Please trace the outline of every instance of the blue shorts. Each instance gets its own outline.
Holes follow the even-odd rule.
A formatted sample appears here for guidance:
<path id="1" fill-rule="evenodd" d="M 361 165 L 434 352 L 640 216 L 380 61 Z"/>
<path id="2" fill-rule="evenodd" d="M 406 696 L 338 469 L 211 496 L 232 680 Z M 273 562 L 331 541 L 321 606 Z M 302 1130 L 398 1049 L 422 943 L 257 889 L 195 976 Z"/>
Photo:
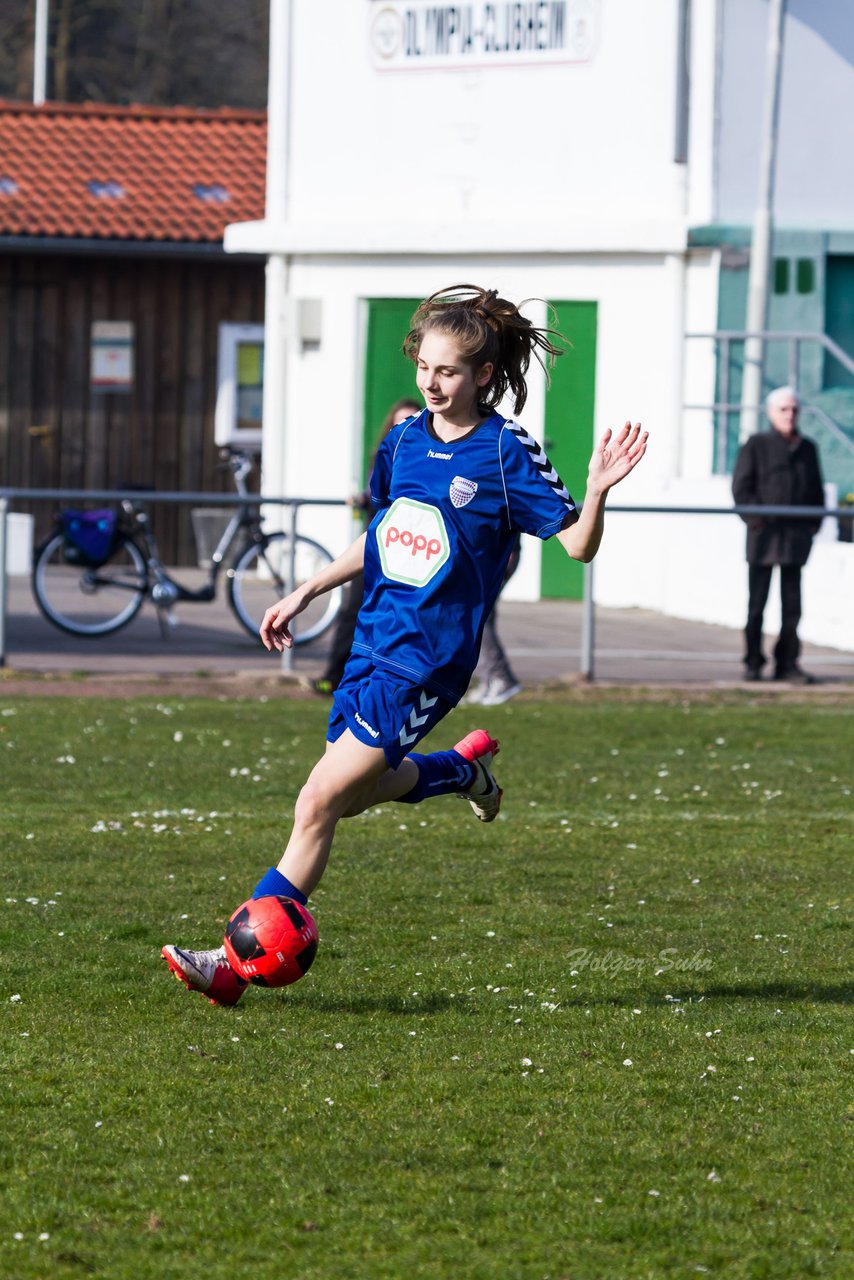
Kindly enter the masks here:
<path id="1" fill-rule="evenodd" d="M 375 666 L 370 659 L 352 654 L 347 664 L 342 681 L 335 693 L 326 739 L 332 744 L 347 728 L 364 745 L 382 748 L 390 768 L 397 768 L 403 760 L 452 708 L 454 703 L 397 674 Z"/>

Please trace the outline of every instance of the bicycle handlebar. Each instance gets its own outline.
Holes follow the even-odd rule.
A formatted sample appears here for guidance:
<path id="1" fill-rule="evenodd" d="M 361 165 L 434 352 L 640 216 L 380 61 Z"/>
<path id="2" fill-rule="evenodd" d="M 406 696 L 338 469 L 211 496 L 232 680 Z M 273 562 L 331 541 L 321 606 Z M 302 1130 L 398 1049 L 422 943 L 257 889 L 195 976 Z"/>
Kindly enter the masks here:
<path id="1" fill-rule="evenodd" d="M 230 446 L 222 446 L 220 450 L 220 457 L 224 459 L 220 469 L 229 469 L 233 474 L 238 491 L 241 495 L 246 492 L 242 486 L 242 481 L 255 469 L 255 463 L 253 459 L 245 450 Z"/>

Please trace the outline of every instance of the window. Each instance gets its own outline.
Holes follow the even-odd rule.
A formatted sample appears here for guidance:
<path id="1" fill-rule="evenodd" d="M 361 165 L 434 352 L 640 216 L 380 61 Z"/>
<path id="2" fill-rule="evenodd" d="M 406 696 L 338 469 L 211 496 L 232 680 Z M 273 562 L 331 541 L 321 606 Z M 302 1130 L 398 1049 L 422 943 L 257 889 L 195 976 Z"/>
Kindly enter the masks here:
<path id="1" fill-rule="evenodd" d="M 813 292 L 815 288 L 815 264 L 813 259 L 809 258 L 798 258 L 796 265 L 796 289 L 798 294 L 807 294 Z"/>
<path id="2" fill-rule="evenodd" d="M 264 364 L 264 325 L 222 324 L 219 329 L 217 395 L 215 417 L 215 444 L 261 449 L 262 437 L 262 411 Z"/>
<path id="3" fill-rule="evenodd" d="M 120 199 L 124 197 L 125 193 L 124 189 L 118 182 L 112 181 L 102 181 L 93 179 L 87 183 L 87 187 L 90 193 L 97 198 L 106 199 Z"/>
<path id="4" fill-rule="evenodd" d="M 785 294 L 789 292 L 790 282 L 790 263 L 788 258 L 774 258 L 773 283 L 773 290 L 776 295 Z"/>
<path id="5" fill-rule="evenodd" d="M 227 203 L 231 198 L 229 191 L 220 184 L 205 184 L 197 183 L 192 188 L 194 195 L 199 199 L 207 203 Z"/>

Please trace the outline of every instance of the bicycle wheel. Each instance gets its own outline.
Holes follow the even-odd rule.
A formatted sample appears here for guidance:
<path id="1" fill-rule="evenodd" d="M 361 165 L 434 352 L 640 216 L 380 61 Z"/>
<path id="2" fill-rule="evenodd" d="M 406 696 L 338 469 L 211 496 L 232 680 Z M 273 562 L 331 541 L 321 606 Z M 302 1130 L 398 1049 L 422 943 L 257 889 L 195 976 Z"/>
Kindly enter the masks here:
<path id="1" fill-rule="evenodd" d="M 229 602 L 239 621 L 253 637 L 257 638 L 261 621 L 267 609 L 287 592 L 291 544 L 290 535 L 283 532 L 264 536 L 263 541 L 249 545 L 238 557 L 230 568 L 228 578 Z M 342 595 L 341 588 L 336 588 L 313 601 L 295 620 L 291 628 L 296 646 L 304 644 L 320 636 L 332 623 L 340 608 Z M 295 542 L 294 570 L 295 576 L 294 587 L 299 586 L 331 562 L 333 558 L 325 548 L 308 538 L 297 534 Z"/>
<path id="2" fill-rule="evenodd" d="M 38 550 L 32 571 L 32 590 L 42 614 L 55 626 L 76 636 L 99 637 L 119 630 L 136 616 L 146 595 L 148 583 L 147 564 L 141 549 L 131 540 L 120 540 L 108 562 L 97 568 L 68 563 L 66 541 L 61 533 L 51 536 Z"/>

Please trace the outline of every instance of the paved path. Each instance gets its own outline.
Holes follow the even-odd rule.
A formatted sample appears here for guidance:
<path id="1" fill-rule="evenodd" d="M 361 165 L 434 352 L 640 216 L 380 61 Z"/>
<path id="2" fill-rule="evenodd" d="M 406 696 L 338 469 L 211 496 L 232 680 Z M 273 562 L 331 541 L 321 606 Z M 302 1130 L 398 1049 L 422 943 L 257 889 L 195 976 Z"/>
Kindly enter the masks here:
<path id="1" fill-rule="evenodd" d="M 13 673 L 85 673 L 130 677 L 201 673 L 268 677 L 282 670 L 282 663 L 242 632 L 223 599 L 208 605 L 179 605 L 175 612 L 181 624 L 162 639 L 154 609 L 149 604 L 128 628 L 114 636 L 91 641 L 69 636 L 50 625 L 37 611 L 26 578 L 10 577 L 6 632 L 6 668 Z M 603 682 L 631 685 L 733 685 L 741 683 L 742 633 L 728 628 L 673 619 L 649 610 L 597 608 L 594 677 Z M 501 603 L 499 630 L 519 679 L 527 685 L 579 680 L 582 612 L 580 603 L 546 601 L 533 604 Z M 854 688 L 854 654 L 807 644 L 802 655 L 802 664 L 826 685 Z M 292 666 L 293 676 L 319 675 L 325 655 L 324 639 L 297 651 Z"/>

